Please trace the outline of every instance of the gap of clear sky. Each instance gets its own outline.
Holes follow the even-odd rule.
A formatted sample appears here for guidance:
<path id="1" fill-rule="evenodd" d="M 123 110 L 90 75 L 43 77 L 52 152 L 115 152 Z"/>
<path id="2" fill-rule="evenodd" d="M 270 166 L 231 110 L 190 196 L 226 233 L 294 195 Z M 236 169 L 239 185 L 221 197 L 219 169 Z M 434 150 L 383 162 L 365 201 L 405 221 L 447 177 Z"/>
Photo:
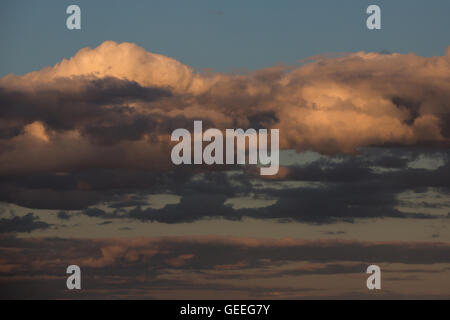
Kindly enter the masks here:
<path id="1" fill-rule="evenodd" d="M 299 60 L 313 55 L 336 52 L 373 51 L 383 51 L 405 53 L 413 52 L 423 56 L 444 55 L 446 46 L 450 44 L 450 0 L 398 0 L 394 1 L 368 0 L 239 0 L 157 0 L 106 0 L 84 1 L 48 0 L 42 1 L 2 0 L 0 6 L 0 76 L 12 73 L 20 75 L 47 66 L 74 55 L 78 50 L 86 46 L 95 47 L 106 40 L 134 42 L 149 51 L 169 56 L 197 69 L 209 69 L 226 72 L 244 68 L 251 70 L 272 66 L 278 63 L 292 64 Z M 382 11 L 382 30 L 371 31 L 366 28 L 366 7 L 371 4 L 378 4 Z M 71 3 L 81 6 L 82 30 L 66 30 L 66 9 Z"/>

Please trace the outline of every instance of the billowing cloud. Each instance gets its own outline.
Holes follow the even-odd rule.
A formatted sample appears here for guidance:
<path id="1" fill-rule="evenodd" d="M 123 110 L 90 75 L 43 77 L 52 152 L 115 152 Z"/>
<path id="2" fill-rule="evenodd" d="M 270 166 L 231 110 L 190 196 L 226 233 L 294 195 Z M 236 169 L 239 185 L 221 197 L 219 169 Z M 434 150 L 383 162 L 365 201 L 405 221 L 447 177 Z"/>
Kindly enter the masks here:
<path id="1" fill-rule="evenodd" d="M 316 57 L 310 63 L 297 67 L 274 67 L 240 75 L 216 73 L 202 74 L 173 59 L 146 51 L 135 44 L 107 41 L 95 49 L 84 48 L 73 57 L 50 67 L 21 76 L 9 75 L 0 79 L 0 155 L 1 173 L 60 171 L 90 167 L 164 169 L 170 167 L 169 136 L 174 128 L 184 127 L 192 130 L 192 119 L 203 120 L 206 126 L 213 126 L 221 129 L 237 127 L 267 127 L 280 129 L 281 147 L 285 149 L 313 150 L 328 154 L 353 153 L 360 147 L 379 145 L 448 145 L 450 137 L 450 59 L 450 49 L 445 56 L 425 58 L 414 55 L 366 53 L 360 52 L 332 58 Z"/>

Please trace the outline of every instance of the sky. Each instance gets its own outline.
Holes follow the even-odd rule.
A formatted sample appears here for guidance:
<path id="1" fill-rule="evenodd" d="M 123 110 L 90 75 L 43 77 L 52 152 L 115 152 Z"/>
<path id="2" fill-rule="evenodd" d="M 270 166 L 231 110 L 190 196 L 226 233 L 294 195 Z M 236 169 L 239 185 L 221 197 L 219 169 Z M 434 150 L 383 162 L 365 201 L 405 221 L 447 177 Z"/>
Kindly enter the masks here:
<path id="1" fill-rule="evenodd" d="M 186 299 L 313 299 L 450 299 L 450 57 L 448 1 L 319 1 L 2 1 L 0 13 L 0 267 L 0 299 L 42 299 Z M 261 176 L 255 165 L 174 165 L 171 161 L 171 132 L 180 127 L 192 132 L 194 120 L 202 120 L 205 128 L 255 128 L 280 129 L 280 169 L 275 176 Z M 382 30 L 369 31 L 365 24 L 367 5 L 377 3 L 381 8 Z M 82 274 L 82 290 L 65 289 L 67 265 L 79 264 Z M 67 30 L 65 9 L 70 3 L 81 6 L 81 30 Z M 382 290 L 368 290 L 366 268 L 373 263 L 381 267 Z"/>
<path id="2" fill-rule="evenodd" d="M 87 46 L 95 47 L 107 40 L 133 42 L 152 52 L 167 55 L 197 69 L 210 69 L 229 72 L 242 69 L 254 70 L 274 65 L 278 63 L 293 64 L 302 59 L 319 54 L 337 52 L 372 51 L 385 51 L 403 53 L 413 52 L 423 56 L 443 55 L 448 39 L 450 2 L 444 0 L 424 1 L 420 0 L 402 1 L 364 1 L 353 0 L 331 1 L 327 0 L 285 1 L 214 1 L 140 1 L 103 0 L 91 1 L 16 1 L 4 0 L 2 4 L 0 34 L 2 41 L 0 76 L 10 73 L 21 74 L 47 66 L 74 55 L 79 49 Z M 79 4 L 82 11 L 82 30 L 74 32 L 65 29 L 65 10 L 69 4 Z M 365 28 L 366 9 L 369 4 L 379 4 L 382 8 L 382 31 L 372 32 Z"/>

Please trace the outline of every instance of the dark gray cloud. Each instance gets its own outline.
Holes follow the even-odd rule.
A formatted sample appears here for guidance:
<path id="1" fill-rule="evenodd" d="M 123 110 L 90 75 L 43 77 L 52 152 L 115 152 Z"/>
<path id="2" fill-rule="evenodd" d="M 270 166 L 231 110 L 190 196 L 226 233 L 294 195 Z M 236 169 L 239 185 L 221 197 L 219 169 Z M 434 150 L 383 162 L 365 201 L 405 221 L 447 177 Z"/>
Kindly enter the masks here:
<path id="1" fill-rule="evenodd" d="M 397 196 L 403 192 L 411 190 L 422 193 L 433 187 L 446 195 L 450 193 L 450 166 L 448 162 L 435 170 L 431 170 L 401 166 L 394 171 L 390 170 L 378 172 L 373 167 L 379 167 L 383 164 L 388 165 L 384 168 L 392 168 L 392 161 L 386 164 L 384 156 L 373 161 L 366 157 L 347 157 L 336 163 L 333 159 L 321 159 L 305 166 L 288 167 L 288 173 L 281 178 L 279 182 L 320 182 L 321 186 L 282 187 L 273 187 L 267 183 L 257 188 L 250 184 L 251 177 L 242 175 L 235 181 L 224 173 L 207 173 L 204 178 L 182 184 L 176 193 L 183 196 L 178 204 L 172 204 L 160 209 L 143 209 L 137 204 L 133 210 L 122 211 L 120 217 L 137 219 L 143 221 L 155 221 L 168 223 L 189 222 L 206 218 L 219 217 L 232 220 L 237 220 L 247 217 L 263 219 L 275 219 L 281 221 L 298 221 L 312 223 L 330 223 L 342 221 L 352 222 L 356 219 L 388 217 L 403 218 L 432 219 L 437 217 L 429 214 L 422 208 L 431 207 L 417 202 L 417 209 L 409 213 L 402 212 L 398 207 L 405 204 Z M 254 194 L 261 198 L 277 199 L 276 203 L 266 207 L 254 209 L 233 209 L 225 203 L 227 197 Z M 98 210 L 97 216 L 107 218 L 119 217 L 112 211 Z M 444 207 L 446 203 L 436 204 L 432 207 Z M 401 162 L 408 162 L 402 157 Z"/>
<path id="2" fill-rule="evenodd" d="M 33 213 L 29 213 L 24 216 L 15 216 L 11 218 L 0 218 L 0 233 L 12 233 L 23 232 L 28 233 L 36 230 L 49 228 L 51 225 L 43 221 L 39 221 L 39 217 L 35 216 Z"/>
<path id="3" fill-rule="evenodd" d="M 431 219 L 437 217 L 428 213 L 426 209 L 443 208 L 448 205 L 445 200 L 450 191 L 450 165 L 447 153 L 409 149 L 402 152 L 397 149 L 373 149 L 356 156 L 323 157 L 308 164 L 285 167 L 286 171 L 279 177 L 268 180 L 252 174 L 252 169 L 234 172 L 203 170 L 194 171 L 192 167 L 180 167 L 175 170 L 159 172 L 121 169 L 91 169 L 64 173 L 44 173 L 22 176 L 14 175 L 4 176 L 0 185 L 0 200 L 31 208 L 66 210 L 80 210 L 88 216 L 108 219 L 127 218 L 168 223 L 191 222 L 207 218 L 220 218 L 239 220 L 245 217 L 283 221 L 298 221 L 310 223 L 330 223 L 342 221 L 352 222 L 356 219 L 385 217 Z M 398 208 L 408 204 L 397 197 L 402 193 L 408 191 L 423 193 L 431 188 L 441 193 L 443 201 L 430 203 L 425 200 L 417 201 L 416 208 L 406 213 Z M 234 209 L 225 202 L 230 198 L 247 196 L 276 200 L 275 204 L 260 208 Z M 148 194 L 167 193 L 181 196 L 180 202 L 159 209 L 149 208 Z M 422 155 L 442 160 L 443 164 L 437 168 L 429 169 L 408 167 L 408 163 L 419 160 Z M 96 209 L 95 204 L 108 203 L 108 209 Z M 307 184 L 299 186 L 291 184 L 299 182 Z"/>
<path id="4" fill-rule="evenodd" d="M 71 215 L 64 211 L 60 211 L 57 213 L 57 217 L 62 220 L 70 220 L 71 216 Z"/>
<path id="5" fill-rule="evenodd" d="M 10 121 L 24 125 L 36 121 L 42 121 L 49 129 L 64 130 L 78 128 L 90 123 L 102 123 L 121 122 L 124 118 L 129 118 L 136 115 L 128 104 L 137 101 L 152 102 L 166 97 L 170 97 L 171 93 L 168 89 L 144 87 L 133 81 L 123 80 L 111 77 L 96 79 L 91 79 L 87 77 L 77 77 L 69 79 L 62 78 L 57 81 L 60 87 L 44 86 L 40 89 L 31 91 L 11 90 L 0 87 L 0 116 L 3 121 Z"/>

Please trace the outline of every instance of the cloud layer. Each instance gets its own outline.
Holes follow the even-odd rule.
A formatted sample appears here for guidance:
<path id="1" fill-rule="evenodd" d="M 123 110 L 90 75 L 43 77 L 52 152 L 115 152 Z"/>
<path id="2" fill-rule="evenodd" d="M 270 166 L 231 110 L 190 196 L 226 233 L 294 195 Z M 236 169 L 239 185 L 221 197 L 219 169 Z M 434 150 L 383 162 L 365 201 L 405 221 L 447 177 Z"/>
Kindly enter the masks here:
<path id="1" fill-rule="evenodd" d="M 421 279 L 438 275 L 441 285 L 428 292 L 438 298 L 446 298 L 450 293 L 447 286 L 450 262 L 450 248 L 448 244 L 435 243 L 371 242 L 343 241 L 305 241 L 298 239 L 277 239 L 201 237 L 109 239 L 96 240 L 34 239 L 20 239 L 12 237 L 1 237 L 0 298 L 36 298 L 170 298 L 193 297 L 222 299 L 227 297 L 256 298 L 349 297 L 363 297 L 367 292 L 365 285 L 365 270 L 370 263 L 381 264 L 383 272 L 383 297 L 388 298 L 396 295 L 411 294 L 421 298 L 425 296 L 419 288 L 428 282 Z M 70 263 L 82 266 L 82 292 L 65 291 L 65 269 Z M 410 286 L 417 289 L 408 292 Z M 38 289 L 45 284 L 46 290 Z"/>

